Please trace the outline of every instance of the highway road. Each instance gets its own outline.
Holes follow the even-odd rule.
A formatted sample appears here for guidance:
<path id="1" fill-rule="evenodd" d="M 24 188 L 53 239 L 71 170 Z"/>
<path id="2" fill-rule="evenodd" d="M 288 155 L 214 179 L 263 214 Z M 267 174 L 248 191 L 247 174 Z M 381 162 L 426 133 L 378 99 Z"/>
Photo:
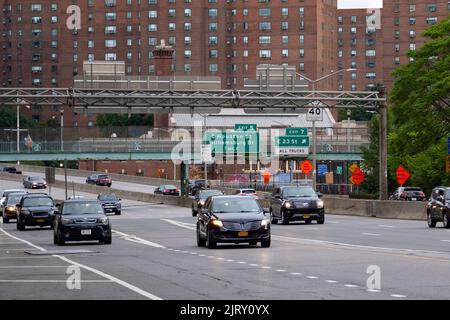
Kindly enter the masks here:
<path id="1" fill-rule="evenodd" d="M 135 183 L 124 182 L 113 180 L 112 188 L 137 192 L 145 193 L 149 193 L 153 194 L 154 190 L 159 186 L 150 185 L 146 185 Z M 69 183 L 73 182 L 82 184 L 86 184 L 86 178 L 88 177 L 67 176 L 67 179 Z M 45 178 L 45 174 L 41 173 L 33 172 L 29 171 L 25 171 L 21 173 L 25 176 L 39 176 Z M 65 181 L 65 175 L 55 175 L 55 179 L 58 181 Z"/>
<path id="2" fill-rule="evenodd" d="M 77 243 L 59 247 L 52 244 L 52 231 L 48 229 L 28 229 L 23 232 L 17 231 L 14 224 L 0 224 L 0 299 L 192 299 L 196 300 L 293 299 L 450 299 L 450 231 L 442 228 L 429 229 L 425 222 L 327 215 L 325 225 L 310 224 L 272 225 L 272 244 L 271 248 L 252 247 L 245 245 L 221 245 L 216 249 L 198 248 L 195 241 L 195 219 L 191 215 L 190 209 L 164 205 L 143 203 L 124 200 L 122 216 L 111 216 L 114 233 L 112 246 L 92 243 Z M 380 271 L 381 288 L 373 290 L 367 289 L 368 269 Z M 81 268 L 80 289 L 68 289 L 67 281 L 73 268 Z M 18 182 L 0 181 L 2 188 L 19 187 Z M 53 196 L 62 197 L 63 189 L 53 189 Z M 66 250 L 87 250 L 92 252 L 71 253 Z M 40 255 L 25 253 L 30 250 L 41 253 Z"/>

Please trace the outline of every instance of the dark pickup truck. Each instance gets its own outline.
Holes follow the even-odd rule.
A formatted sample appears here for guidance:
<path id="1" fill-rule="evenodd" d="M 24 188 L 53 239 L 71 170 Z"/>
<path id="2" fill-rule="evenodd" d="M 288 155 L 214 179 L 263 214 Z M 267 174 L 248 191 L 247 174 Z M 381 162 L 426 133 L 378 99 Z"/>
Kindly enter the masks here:
<path id="1" fill-rule="evenodd" d="M 22 171 L 17 170 L 15 167 L 3 167 L 2 169 L 1 167 L 1 172 L 7 173 L 18 174 L 22 174 Z"/>

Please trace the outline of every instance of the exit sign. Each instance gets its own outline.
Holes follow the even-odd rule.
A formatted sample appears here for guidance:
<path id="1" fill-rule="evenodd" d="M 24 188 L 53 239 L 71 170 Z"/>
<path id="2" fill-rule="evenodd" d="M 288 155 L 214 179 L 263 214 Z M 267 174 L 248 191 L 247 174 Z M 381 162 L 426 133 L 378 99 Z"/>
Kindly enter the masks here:
<path id="1" fill-rule="evenodd" d="M 308 134 L 308 129 L 306 128 L 286 128 L 286 136 L 307 136 Z"/>
<path id="2" fill-rule="evenodd" d="M 257 131 L 257 125 L 255 124 L 235 124 L 235 131 Z"/>
<path id="3" fill-rule="evenodd" d="M 310 144 L 309 137 L 286 136 L 285 136 L 281 136 L 277 138 L 277 146 L 282 147 L 309 147 Z"/>

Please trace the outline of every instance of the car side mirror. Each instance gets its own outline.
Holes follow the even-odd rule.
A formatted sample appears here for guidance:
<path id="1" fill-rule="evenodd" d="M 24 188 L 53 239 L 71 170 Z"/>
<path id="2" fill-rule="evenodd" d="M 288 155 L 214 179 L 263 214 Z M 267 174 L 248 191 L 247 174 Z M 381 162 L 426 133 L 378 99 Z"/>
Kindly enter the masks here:
<path id="1" fill-rule="evenodd" d="M 318 197 L 321 198 L 323 197 L 323 194 L 319 192 L 317 192 Z"/>
<path id="2" fill-rule="evenodd" d="M 268 208 L 263 208 L 263 213 L 266 214 L 270 213 L 270 209 Z"/>
<path id="3" fill-rule="evenodd" d="M 208 209 L 201 209 L 201 213 L 207 215 L 208 215 Z"/>
<path id="4" fill-rule="evenodd" d="M 438 196 L 436 200 L 442 202 L 444 202 L 444 197 L 440 195 L 441 196 Z"/>
<path id="5" fill-rule="evenodd" d="M 16 207 L 20 209 L 23 207 L 19 204 L 17 204 Z"/>
<path id="6" fill-rule="evenodd" d="M 281 195 L 275 195 L 276 200 L 277 199 L 281 199 Z"/>
<path id="7" fill-rule="evenodd" d="M 123 199 L 119 198 L 118 201 L 121 201 Z"/>

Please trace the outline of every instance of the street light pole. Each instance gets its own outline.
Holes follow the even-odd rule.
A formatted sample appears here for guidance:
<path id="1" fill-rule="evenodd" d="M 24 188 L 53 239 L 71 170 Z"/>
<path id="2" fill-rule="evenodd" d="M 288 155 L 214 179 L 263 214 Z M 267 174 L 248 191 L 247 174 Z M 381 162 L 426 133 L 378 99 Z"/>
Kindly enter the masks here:
<path id="1" fill-rule="evenodd" d="M 20 152 L 20 125 L 19 104 L 17 104 L 16 115 L 16 131 L 17 129 L 16 136 L 17 139 L 16 144 L 16 150 L 18 155 Z M 20 163 L 20 161 L 17 161 L 18 166 Z"/>
<path id="2" fill-rule="evenodd" d="M 64 111 L 62 108 L 60 111 L 61 118 L 60 123 L 61 130 L 60 128 L 60 142 L 61 152 L 64 152 L 63 137 L 64 120 Z"/>

